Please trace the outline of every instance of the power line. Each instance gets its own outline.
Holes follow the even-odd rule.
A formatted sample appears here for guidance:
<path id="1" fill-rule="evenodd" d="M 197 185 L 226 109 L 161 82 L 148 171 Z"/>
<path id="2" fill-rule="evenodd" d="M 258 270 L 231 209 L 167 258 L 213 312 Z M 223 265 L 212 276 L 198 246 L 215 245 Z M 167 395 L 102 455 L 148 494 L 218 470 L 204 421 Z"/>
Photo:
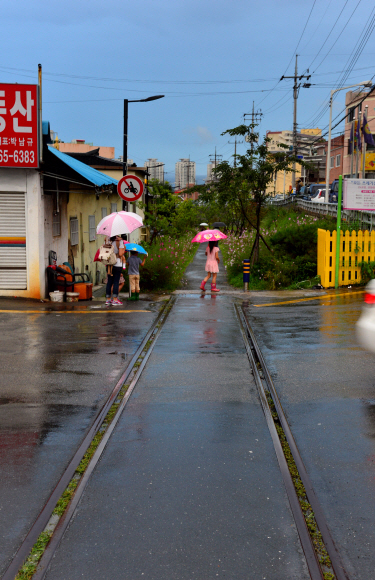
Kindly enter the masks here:
<path id="1" fill-rule="evenodd" d="M 327 36 L 318 52 L 311 63 L 308 68 L 310 69 L 311 68 L 313 63 L 316 59 L 322 50 L 329 38 L 332 32 L 341 16 L 341 15 L 347 4 L 349 0 L 346 0 L 344 5 L 335 22 Z M 362 0 L 358 0 L 360 1 Z"/>
<path id="2" fill-rule="evenodd" d="M 363 29 L 345 65 L 345 69 L 340 79 L 336 83 L 335 88 L 341 88 L 353 70 L 355 65 L 364 49 L 375 25 L 375 18 L 373 15 L 375 8 L 371 11 L 371 20 L 367 27 Z M 322 105 L 311 122 L 311 125 L 317 124 L 329 107 L 329 102 Z"/>
<path id="3" fill-rule="evenodd" d="M 313 10 L 316 3 L 316 0 L 314 0 L 309 14 L 302 32 L 297 44 L 297 45 L 287 66 L 284 72 L 283 77 L 287 71 L 293 59 L 297 52 L 298 47 L 300 43 L 309 21 Z M 275 90 L 281 79 L 280 79 L 270 91 L 269 94 L 264 97 L 257 105 L 258 106 Z"/>
<path id="4" fill-rule="evenodd" d="M 345 29 L 349 23 L 357 9 L 362 0 L 359 0 L 353 11 L 345 24 L 343 28 L 337 37 L 335 41 L 325 56 L 317 66 L 314 71 L 314 75 L 315 73 L 324 61 L 328 56 L 333 48 L 341 37 Z"/>

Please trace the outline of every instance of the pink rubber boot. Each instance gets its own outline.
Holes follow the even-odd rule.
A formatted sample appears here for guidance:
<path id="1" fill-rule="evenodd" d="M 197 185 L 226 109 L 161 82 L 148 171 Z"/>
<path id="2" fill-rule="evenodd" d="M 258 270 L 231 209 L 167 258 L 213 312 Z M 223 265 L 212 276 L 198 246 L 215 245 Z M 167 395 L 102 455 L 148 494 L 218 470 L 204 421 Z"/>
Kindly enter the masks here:
<path id="1" fill-rule="evenodd" d="M 216 288 L 216 282 L 215 284 L 211 283 L 211 292 L 219 292 L 220 290 Z"/>
<path id="2" fill-rule="evenodd" d="M 203 279 L 200 286 L 200 289 L 203 291 L 205 291 L 205 285 L 206 283 Z"/>

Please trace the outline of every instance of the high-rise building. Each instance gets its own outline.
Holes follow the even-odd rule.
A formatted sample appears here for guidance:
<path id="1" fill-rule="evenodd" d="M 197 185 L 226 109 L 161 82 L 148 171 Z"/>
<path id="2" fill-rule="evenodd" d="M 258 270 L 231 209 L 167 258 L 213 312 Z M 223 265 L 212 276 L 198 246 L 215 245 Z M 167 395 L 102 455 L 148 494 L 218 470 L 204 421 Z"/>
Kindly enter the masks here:
<path id="1" fill-rule="evenodd" d="M 210 162 L 212 163 L 207 164 L 207 174 L 206 183 L 217 181 L 218 181 L 218 177 L 213 171 L 219 163 L 218 160 L 215 164 L 215 161 Z"/>
<path id="2" fill-rule="evenodd" d="M 183 189 L 190 186 L 195 185 L 196 171 L 196 163 L 187 158 L 183 158 L 175 164 L 175 186 L 179 189 Z"/>
<path id="3" fill-rule="evenodd" d="M 149 158 L 144 164 L 144 165 L 148 170 L 150 179 L 155 179 L 159 181 L 160 182 L 164 182 L 164 164 L 159 161 L 155 158 Z"/>

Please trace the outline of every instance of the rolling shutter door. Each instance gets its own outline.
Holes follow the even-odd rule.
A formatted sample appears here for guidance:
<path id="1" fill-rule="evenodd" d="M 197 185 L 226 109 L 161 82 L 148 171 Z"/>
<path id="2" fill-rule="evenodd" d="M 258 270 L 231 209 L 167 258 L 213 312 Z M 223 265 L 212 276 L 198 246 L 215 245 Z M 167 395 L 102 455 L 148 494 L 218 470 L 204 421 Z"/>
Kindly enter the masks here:
<path id="1" fill-rule="evenodd" d="M 26 220 L 25 193 L 4 193 L 0 192 L 0 289 L 27 289 L 27 272 L 26 249 Z"/>

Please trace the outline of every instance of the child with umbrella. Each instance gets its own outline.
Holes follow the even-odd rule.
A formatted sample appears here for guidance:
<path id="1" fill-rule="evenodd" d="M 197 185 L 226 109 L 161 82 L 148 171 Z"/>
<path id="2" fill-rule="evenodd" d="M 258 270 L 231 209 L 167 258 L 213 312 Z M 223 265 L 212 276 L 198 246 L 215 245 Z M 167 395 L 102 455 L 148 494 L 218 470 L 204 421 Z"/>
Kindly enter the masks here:
<path id="1" fill-rule="evenodd" d="M 139 295 L 140 289 L 139 282 L 140 278 L 139 271 L 139 266 L 144 266 L 145 264 L 147 253 L 139 244 L 128 243 L 125 250 L 130 251 L 130 256 L 127 261 L 128 266 L 129 284 L 130 289 L 131 293 L 129 300 L 139 300 Z M 146 255 L 142 259 L 138 257 L 138 252 Z"/>
<path id="2" fill-rule="evenodd" d="M 218 254 L 219 250 L 218 245 L 218 240 L 227 238 L 227 236 L 218 230 L 206 230 L 201 232 L 194 237 L 192 242 L 205 243 L 207 240 L 208 244 L 205 252 L 207 257 L 205 268 L 207 275 L 202 281 L 200 288 L 201 290 L 205 291 L 205 286 L 212 274 L 211 292 L 219 292 L 220 290 L 216 288 L 217 273 L 219 272 L 219 267 L 218 265 L 220 261 Z"/>

